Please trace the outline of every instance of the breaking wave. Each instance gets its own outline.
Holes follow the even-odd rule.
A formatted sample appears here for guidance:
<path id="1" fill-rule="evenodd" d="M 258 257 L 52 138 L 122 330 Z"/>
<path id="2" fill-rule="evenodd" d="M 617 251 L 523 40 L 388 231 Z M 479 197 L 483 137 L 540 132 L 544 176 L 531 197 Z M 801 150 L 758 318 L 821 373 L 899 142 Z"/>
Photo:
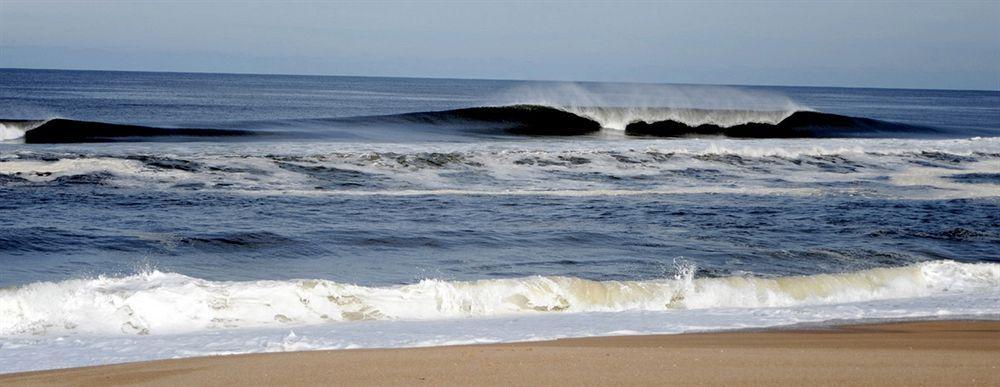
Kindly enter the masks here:
<path id="1" fill-rule="evenodd" d="M 513 134 L 570 136 L 596 133 L 603 129 L 624 130 L 626 135 L 664 137 L 722 136 L 737 138 L 826 138 L 849 137 L 890 137 L 940 133 L 939 129 L 890 122 L 866 118 L 854 117 L 804 110 L 744 110 L 684 108 L 573 106 L 567 107 L 536 105 L 511 105 L 507 106 L 481 107 L 432 112 L 424 112 L 376 117 L 361 117 L 357 120 L 373 119 L 412 122 L 436 125 L 474 124 L 487 129 L 501 129 Z"/>
<path id="2" fill-rule="evenodd" d="M 31 130 L 45 123 L 45 120 L 10 120 L 8 121 L 0 121 L 0 141 L 18 140 L 24 137 L 27 131 Z"/>
<path id="3" fill-rule="evenodd" d="M 896 137 L 900 135 L 933 134 L 939 131 L 934 129 L 871 119 L 808 111 L 797 111 L 774 123 L 763 120 L 724 124 L 709 122 L 703 123 L 679 121 L 672 119 L 651 122 L 643 121 L 632 122 L 625 127 L 626 134 L 668 137 L 720 136 L 738 138 L 827 138 L 850 137 Z"/>
<path id="4" fill-rule="evenodd" d="M 223 141 L 236 138 L 244 139 L 256 136 L 321 139 L 379 135 L 391 140 L 411 136 L 426 139 L 442 134 L 463 136 L 490 135 L 573 136 L 594 134 L 606 129 L 631 136 L 682 137 L 722 136 L 736 138 L 840 138 L 863 137 L 875 138 L 944 135 L 940 129 L 804 110 L 754 110 L 634 107 L 507 105 L 389 115 L 224 124 L 241 128 L 170 128 L 61 119 L 0 121 L 0 141 L 18 140 L 27 143 L 66 143 L 144 141 Z M 359 127 L 381 129 L 357 131 Z M 390 128 L 404 130 L 394 132 Z"/>
<path id="5" fill-rule="evenodd" d="M 248 136 L 260 133 L 243 130 L 186 128 L 164 128 L 145 126 L 72 120 L 68 119 L 55 118 L 46 120 L 12 120 L 0 121 L 0 141 L 21 140 L 27 143 L 74 143 L 163 140 L 191 138 Z"/>
<path id="6" fill-rule="evenodd" d="M 799 110 L 753 110 L 731 109 L 713 109 L 654 107 L 614 107 L 584 106 L 568 106 L 559 108 L 561 109 L 598 122 L 602 128 L 624 130 L 631 124 L 639 122 L 649 122 L 672 121 L 695 127 L 702 125 L 713 125 L 723 127 L 727 127 L 749 123 L 776 124 Z"/>
<path id="7" fill-rule="evenodd" d="M 676 278 L 645 281 L 595 281 L 578 278 L 541 276 L 471 281 L 425 280 L 415 284 L 381 287 L 370 287 L 319 280 L 220 282 L 155 271 L 124 277 L 108 277 L 37 283 L 0 290 L 0 336 L 72 331 L 131 334 L 156 334 L 216 329 L 326 323 L 363 320 L 419 320 L 548 313 L 639 311 L 664 311 L 684 309 L 789 307 L 930 296 L 947 293 L 996 292 L 1000 286 L 1000 264 L 985 263 L 971 264 L 948 261 L 932 261 L 902 267 L 873 269 L 835 274 L 777 277 L 738 276 L 714 278 L 693 278 L 694 267 L 683 268 Z"/>
<path id="8" fill-rule="evenodd" d="M 479 107 L 430 112 L 422 112 L 376 117 L 360 117 L 359 119 L 412 122 L 436 125 L 473 125 L 481 129 L 494 130 L 502 130 L 513 134 L 532 135 L 580 135 L 598 132 L 602 127 L 599 122 L 553 107 L 537 105 L 510 105 L 512 106 Z"/>

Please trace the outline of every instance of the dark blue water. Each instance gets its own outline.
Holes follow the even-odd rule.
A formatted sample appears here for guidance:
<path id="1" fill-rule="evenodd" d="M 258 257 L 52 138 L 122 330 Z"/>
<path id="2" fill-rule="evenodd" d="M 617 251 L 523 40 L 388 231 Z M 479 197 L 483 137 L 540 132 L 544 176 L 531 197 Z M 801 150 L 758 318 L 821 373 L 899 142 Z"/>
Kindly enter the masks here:
<path id="1" fill-rule="evenodd" d="M 1000 91 L 966 91 L 743 86 L 735 87 L 707 87 L 695 85 L 675 85 L 671 86 L 581 83 L 568 90 L 558 82 L 357 77 L 256 75 L 0 69 L 0 101 L 3 107 L 1 119 L 42 119 L 55 117 L 126 124 L 209 127 L 277 127 L 281 121 L 381 115 L 452 109 L 519 102 L 535 102 L 546 99 L 564 103 L 628 105 L 640 104 L 667 106 L 680 101 L 698 107 L 741 108 L 748 104 L 777 109 L 791 101 L 798 105 L 829 113 L 940 127 L 993 131 L 995 136 L 1000 116 Z M 577 88 L 601 97 L 581 96 Z"/>
<path id="2" fill-rule="evenodd" d="M 995 200 L 907 201 L 749 197 L 734 195 L 697 195 L 575 198 L 467 196 L 363 197 L 251 197 L 182 192 L 170 194 L 130 190 L 48 185 L 34 188 L 17 188 L 17 197 L 6 196 L 1 209 L 17 218 L 4 217 L 0 241 L 3 245 L 4 279 L 8 284 L 98 274 L 128 274 L 152 265 L 161 270 L 218 280 L 322 278 L 343 282 L 381 285 L 416 282 L 424 278 L 450 279 L 508 278 L 532 275 L 568 275 L 600 280 L 651 279 L 674 275 L 678 261 L 696 262 L 703 276 L 722 276 L 742 272 L 769 275 L 810 274 L 909 264 L 930 259 L 950 259 L 964 262 L 997 261 L 1000 219 Z"/>
<path id="3" fill-rule="evenodd" d="M 654 279 L 672 276 L 691 263 L 706 277 L 752 274 L 772 276 L 842 272 L 944 259 L 965 262 L 1000 262 L 1000 140 L 1000 92 L 776 87 L 735 87 L 587 84 L 568 86 L 556 83 L 470 80 L 15 70 L 0 70 L 0 118 L 38 120 L 56 117 L 105 123 L 179 127 L 339 133 L 325 138 L 224 141 L 214 138 L 118 143 L 24 144 L 14 139 L 0 145 L 0 286 L 106 275 L 119 276 L 152 269 L 215 280 L 315 278 L 374 285 L 411 283 L 427 278 L 451 280 L 556 275 L 602 280 Z M 516 103 L 551 102 L 588 107 L 604 103 L 619 109 L 640 99 L 657 108 L 776 111 L 801 109 L 947 130 L 945 138 L 907 134 L 869 139 L 824 139 L 630 138 L 609 127 L 585 137 L 475 136 L 462 122 L 405 124 L 371 142 L 373 124 L 343 119 Z"/>

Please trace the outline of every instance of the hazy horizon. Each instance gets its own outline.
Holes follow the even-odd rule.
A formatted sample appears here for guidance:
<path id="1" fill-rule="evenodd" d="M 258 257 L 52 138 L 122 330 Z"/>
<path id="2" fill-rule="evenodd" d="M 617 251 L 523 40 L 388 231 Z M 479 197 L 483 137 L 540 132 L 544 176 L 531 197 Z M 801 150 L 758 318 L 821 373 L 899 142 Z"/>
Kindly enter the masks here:
<path id="1" fill-rule="evenodd" d="M 721 83 L 681 83 L 646 81 L 565 80 L 547 79 L 512 78 L 458 77 L 361 74 L 333 74 L 287 73 L 241 72 L 214 71 L 186 71 L 164 70 L 144 70 L 77 68 L 40 68 L 18 67 L 0 67 L 0 70 L 29 71 L 67 71 L 141 73 L 211 74 L 222 75 L 273 76 L 310 77 L 380 78 L 461 80 L 476 81 L 544 82 L 574 84 L 624 84 L 678 86 L 720 86 L 747 87 L 832 88 L 857 89 L 916 90 L 973 91 L 991 92 L 1000 91 L 1000 88 L 989 89 L 985 88 L 943 88 L 909 87 L 861 86 L 850 86 L 811 84 L 807 85 L 797 84 L 743 84 Z"/>
<path id="2" fill-rule="evenodd" d="M 157 2 L 59 1 L 29 2 L 16 0 L 0 3 L 0 68 L 435 78 L 686 84 L 1000 90 L 1000 2 L 920 3 L 884 2 L 869 4 L 767 2 L 763 3 L 597 3 L 573 4 L 560 2 L 484 4 L 460 3 L 322 3 L 222 2 L 169 4 Z"/>

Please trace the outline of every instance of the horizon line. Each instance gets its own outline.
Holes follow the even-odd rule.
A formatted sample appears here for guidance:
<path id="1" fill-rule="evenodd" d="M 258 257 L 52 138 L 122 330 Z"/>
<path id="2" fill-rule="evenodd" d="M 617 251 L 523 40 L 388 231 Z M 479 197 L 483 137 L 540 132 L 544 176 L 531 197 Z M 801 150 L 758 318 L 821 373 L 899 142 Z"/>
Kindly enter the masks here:
<path id="1" fill-rule="evenodd" d="M 819 85 L 753 84 L 697 83 L 645 82 L 635 81 L 566 80 L 511 78 L 486 78 L 464 77 L 425 76 L 377 75 L 337 74 L 297 73 L 232 72 L 200 71 L 160 70 L 142 70 L 59 68 L 7 67 L 0 67 L 0 71 L 7 70 L 28 71 L 72 71 L 95 72 L 146 73 L 175 74 L 200 74 L 262 76 L 317 77 L 387 78 L 394 79 L 422 79 L 447 80 L 492 81 L 529 82 L 573 83 L 610 84 L 631 84 L 679 86 L 752 87 L 820 88 L 858 89 L 881 90 L 913 90 L 946 91 L 1000 92 L 1000 88 L 994 89 L 931 88 L 921 87 L 852 86 Z"/>

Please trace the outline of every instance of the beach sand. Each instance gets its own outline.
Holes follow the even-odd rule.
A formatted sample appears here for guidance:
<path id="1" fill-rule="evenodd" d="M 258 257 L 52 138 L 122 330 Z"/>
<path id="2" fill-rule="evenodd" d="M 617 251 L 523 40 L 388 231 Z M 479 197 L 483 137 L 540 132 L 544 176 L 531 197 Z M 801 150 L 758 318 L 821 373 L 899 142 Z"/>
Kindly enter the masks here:
<path id="1" fill-rule="evenodd" d="M 1000 385 L 1000 321 L 943 321 L 856 325 L 835 328 L 586 338 L 540 342 L 399 349 L 369 349 L 257 354 L 191 358 L 0 375 L 0 385 L 241 385 L 597 385 L 620 384 L 664 385 L 668 384 L 901 385 Z"/>

